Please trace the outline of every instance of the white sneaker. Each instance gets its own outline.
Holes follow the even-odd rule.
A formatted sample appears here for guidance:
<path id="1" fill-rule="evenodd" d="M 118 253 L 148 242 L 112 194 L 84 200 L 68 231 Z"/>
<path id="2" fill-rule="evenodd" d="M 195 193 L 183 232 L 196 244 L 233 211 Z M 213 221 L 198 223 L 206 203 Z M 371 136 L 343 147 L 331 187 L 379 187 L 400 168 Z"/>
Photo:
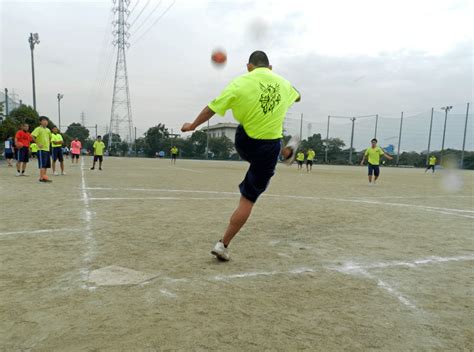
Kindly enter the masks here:
<path id="1" fill-rule="evenodd" d="M 291 165 L 293 162 L 296 156 L 296 152 L 298 149 L 300 142 L 299 138 L 295 136 L 293 137 L 292 137 L 288 143 L 283 149 L 288 148 L 290 148 L 292 152 L 292 154 L 287 158 L 283 160 L 284 163 L 288 165 Z"/>
<path id="2" fill-rule="evenodd" d="M 54 172 L 54 176 L 59 176 L 59 172 L 55 171 L 57 172 Z"/>
<path id="3" fill-rule="evenodd" d="M 228 252 L 228 251 L 227 247 L 226 249 L 223 243 L 219 241 L 216 244 L 211 252 L 211 254 L 215 255 L 217 258 L 218 259 L 224 261 L 228 261 L 230 260 L 230 256 Z"/>
<path id="4" fill-rule="evenodd" d="M 61 175 L 63 175 L 63 176 L 67 174 L 64 172 L 62 172 Z"/>
<path id="5" fill-rule="evenodd" d="M 17 177 L 22 175 L 21 172 L 17 171 L 16 174 Z"/>

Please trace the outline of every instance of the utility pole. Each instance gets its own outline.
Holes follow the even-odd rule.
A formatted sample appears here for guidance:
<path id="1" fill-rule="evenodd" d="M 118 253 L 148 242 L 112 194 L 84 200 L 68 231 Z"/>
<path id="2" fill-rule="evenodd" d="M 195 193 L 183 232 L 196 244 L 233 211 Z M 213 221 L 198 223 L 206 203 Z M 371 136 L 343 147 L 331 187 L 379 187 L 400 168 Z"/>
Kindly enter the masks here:
<path id="1" fill-rule="evenodd" d="M 427 152 L 426 161 L 426 165 L 428 165 L 429 159 L 430 150 L 431 142 L 432 128 L 433 120 L 434 108 L 432 108 L 431 111 L 430 125 L 429 132 L 428 143 Z"/>
<path id="2" fill-rule="evenodd" d="M 374 138 L 377 138 L 378 120 L 378 114 L 374 116 L 376 117 L 375 121 L 375 127 Z"/>
<path id="3" fill-rule="evenodd" d="M 356 118 L 354 117 L 352 118 L 351 119 L 352 123 L 351 140 L 350 146 L 349 159 L 349 164 L 352 164 L 353 142 L 354 134 L 354 130 L 355 122 Z"/>
<path id="4" fill-rule="evenodd" d="M 135 154 L 136 158 L 138 156 L 137 143 L 136 144 L 137 138 L 137 129 L 135 125 L 134 130 L 134 140 L 135 150 Z"/>
<path id="5" fill-rule="evenodd" d="M 98 132 L 98 126 L 99 125 L 95 124 L 95 136 L 97 140 Z"/>
<path id="6" fill-rule="evenodd" d="M 300 134 L 299 138 L 301 142 L 302 141 L 302 137 L 303 121 L 303 113 L 301 113 L 300 128 Z"/>
<path id="7" fill-rule="evenodd" d="M 120 123 L 127 123 L 127 133 L 129 146 L 132 144 L 132 132 L 133 126 L 128 77 L 126 59 L 126 50 L 130 46 L 128 39 L 130 35 L 128 31 L 129 25 L 127 21 L 130 13 L 128 9 L 131 0 L 114 0 L 115 7 L 113 9 L 116 18 L 114 22 L 114 40 L 113 44 L 117 49 L 114 83 L 111 111 L 108 150 L 112 145 L 112 135 L 116 134 L 120 135 Z"/>
<path id="8" fill-rule="evenodd" d="M 397 157 L 396 162 L 398 168 L 399 165 L 400 152 L 401 140 L 402 133 L 403 117 L 403 112 L 401 112 L 400 127 L 399 135 L 398 146 Z"/>
<path id="9" fill-rule="evenodd" d="M 33 98 L 33 106 L 36 111 L 36 95 L 35 80 L 34 59 L 34 46 L 40 43 L 38 33 L 30 33 L 29 39 L 28 40 L 30 45 L 31 55 L 32 74 L 32 78 Z"/>
<path id="10" fill-rule="evenodd" d="M 329 139 L 329 132 L 330 120 L 330 116 L 328 116 L 327 129 L 326 141 L 325 152 L 325 162 L 328 163 L 328 157 Z"/>
<path id="11" fill-rule="evenodd" d="M 60 106 L 60 102 L 63 97 L 63 95 L 59 93 L 57 94 L 58 106 L 58 120 L 59 130 L 61 130 L 61 117 Z"/>
<path id="12" fill-rule="evenodd" d="M 86 127 L 85 119 L 85 115 L 84 112 L 81 112 L 80 117 L 81 115 L 81 125 L 84 127 Z"/>
<path id="13" fill-rule="evenodd" d="M 465 144 L 466 140 L 466 134 L 467 130 L 468 120 L 469 111 L 470 103 L 467 103 L 466 113 L 465 124 L 464 134 L 463 141 L 462 149 L 461 158 L 460 168 L 463 169 L 464 161 Z"/>
<path id="14" fill-rule="evenodd" d="M 209 159 L 209 132 L 210 124 L 208 119 L 207 124 L 207 129 L 206 133 L 207 131 L 206 138 L 206 159 Z"/>
<path id="15" fill-rule="evenodd" d="M 445 141 L 445 134 L 446 130 L 448 113 L 452 108 L 452 106 L 445 106 L 440 109 L 445 111 L 445 117 L 443 133 L 442 141 L 441 156 L 440 160 L 441 159 L 443 158 Z"/>
<path id="16" fill-rule="evenodd" d="M 9 113 L 9 104 L 8 89 L 6 88 L 4 89 L 5 99 L 5 117 L 8 117 Z"/>

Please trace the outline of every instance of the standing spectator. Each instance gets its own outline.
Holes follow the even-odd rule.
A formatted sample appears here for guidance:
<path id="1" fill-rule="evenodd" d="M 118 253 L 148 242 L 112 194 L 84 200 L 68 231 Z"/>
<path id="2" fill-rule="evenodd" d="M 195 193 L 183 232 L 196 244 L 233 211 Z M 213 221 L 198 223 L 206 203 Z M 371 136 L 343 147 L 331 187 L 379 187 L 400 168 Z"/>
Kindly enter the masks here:
<path id="1" fill-rule="evenodd" d="M 16 157 L 17 163 L 16 165 L 17 169 L 17 176 L 25 176 L 26 165 L 29 161 L 29 149 L 32 138 L 29 132 L 29 125 L 24 122 L 21 126 L 20 130 L 16 133 L 15 137 L 16 153 Z"/>
<path id="2" fill-rule="evenodd" d="M 12 167 L 12 160 L 14 156 L 13 144 L 13 140 L 12 137 L 8 137 L 5 141 L 4 148 L 4 154 L 5 158 L 7 161 L 8 167 Z"/>
<path id="3" fill-rule="evenodd" d="M 74 165 L 74 160 L 76 160 L 76 164 L 78 164 L 79 159 L 82 147 L 82 145 L 78 138 L 76 137 L 71 143 L 70 149 L 71 151 L 71 156 L 72 162 Z"/>

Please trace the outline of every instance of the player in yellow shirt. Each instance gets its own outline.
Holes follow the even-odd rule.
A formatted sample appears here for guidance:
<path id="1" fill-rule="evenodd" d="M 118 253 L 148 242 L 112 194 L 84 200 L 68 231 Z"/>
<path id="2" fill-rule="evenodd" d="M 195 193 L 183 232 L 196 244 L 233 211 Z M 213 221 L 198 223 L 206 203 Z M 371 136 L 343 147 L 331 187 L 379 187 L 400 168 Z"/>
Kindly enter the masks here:
<path id="1" fill-rule="evenodd" d="M 37 156 L 38 148 L 37 144 L 33 142 L 33 143 L 30 144 L 30 150 L 32 158 L 36 158 Z"/>
<path id="2" fill-rule="evenodd" d="M 170 149 L 171 155 L 171 162 L 172 164 L 176 164 L 176 160 L 178 155 L 178 151 L 179 151 L 177 147 L 175 146 L 174 146 Z"/>
<path id="3" fill-rule="evenodd" d="M 303 163 L 304 165 L 305 156 L 304 152 L 300 150 L 296 155 L 296 159 L 298 167 L 298 170 L 302 169 Z"/>
<path id="4" fill-rule="evenodd" d="M 368 175 L 369 185 L 374 185 L 380 174 L 380 167 L 379 169 L 380 161 L 380 157 L 384 155 L 387 159 L 392 160 L 393 158 L 377 145 L 378 142 L 376 138 L 371 140 L 371 145 L 365 152 L 361 164 L 363 166 L 365 161 L 367 157 L 368 163 Z M 374 175 L 373 184 L 372 181 L 372 176 Z"/>
<path id="5" fill-rule="evenodd" d="M 432 173 L 436 172 L 435 171 L 435 168 L 437 160 L 437 158 L 433 155 L 431 156 L 430 156 L 428 165 L 425 171 L 425 174 L 428 170 L 432 169 Z"/>
<path id="6" fill-rule="evenodd" d="M 62 149 L 63 147 L 63 142 L 64 144 L 63 138 L 59 131 L 57 127 L 53 127 L 51 136 L 52 154 L 52 170 L 54 175 L 59 175 L 59 173 L 55 171 L 55 169 L 56 161 L 59 160 L 61 171 L 61 175 L 65 175 L 64 168 L 64 158 Z"/>
<path id="7" fill-rule="evenodd" d="M 38 150 L 38 162 L 40 173 L 40 182 L 52 182 L 47 176 L 47 169 L 51 167 L 50 149 L 51 139 L 51 132 L 48 126 L 49 120 L 46 116 L 41 116 L 39 120 L 40 120 L 40 126 L 36 127 L 31 134 L 33 141 L 37 146 Z"/>
<path id="8" fill-rule="evenodd" d="M 307 172 L 311 172 L 312 170 L 313 163 L 316 155 L 315 151 L 311 148 L 310 147 L 307 151 L 306 155 L 306 166 Z"/>
<path id="9" fill-rule="evenodd" d="M 99 161 L 99 170 L 102 170 L 103 154 L 104 156 L 105 145 L 101 138 L 101 136 L 97 136 L 97 138 L 93 145 L 93 165 L 91 169 L 92 170 L 96 169 L 95 168 L 96 162 Z"/>
<path id="10" fill-rule="evenodd" d="M 230 218 L 230 222 L 221 241 L 217 242 L 211 253 L 221 260 L 226 261 L 230 259 L 227 247 L 233 238 L 246 222 L 258 197 L 264 192 L 274 174 L 280 151 L 286 160 L 292 160 L 298 146 L 288 145 L 281 151 L 281 143 L 283 123 L 288 109 L 294 102 L 300 100 L 300 95 L 290 82 L 273 72 L 267 56 L 263 51 L 255 51 L 250 55 L 247 67 L 248 73 L 242 75 L 233 80 L 220 95 L 206 106 L 192 123 L 185 123 L 182 127 L 182 132 L 194 131 L 197 127 L 210 119 L 216 113 L 224 117 L 227 110 L 231 109 L 234 117 L 240 124 L 236 131 L 235 142 L 235 147 L 241 158 L 251 163 L 246 175 L 239 187 L 241 195 L 239 205 Z"/>

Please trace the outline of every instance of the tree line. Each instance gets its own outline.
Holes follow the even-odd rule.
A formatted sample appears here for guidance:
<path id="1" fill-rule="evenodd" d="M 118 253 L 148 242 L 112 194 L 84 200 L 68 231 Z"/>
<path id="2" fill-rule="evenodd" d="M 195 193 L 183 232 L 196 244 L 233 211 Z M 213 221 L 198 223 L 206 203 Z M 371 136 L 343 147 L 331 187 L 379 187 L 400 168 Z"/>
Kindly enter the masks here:
<path id="1" fill-rule="evenodd" d="M 206 132 L 196 131 L 188 138 L 184 138 L 172 136 L 164 124 L 159 124 L 148 129 L 145 134 L 130 145 L 117 134 L 113 134 L 109 154 L 116 156 L 134 156 L 155 157 L 160 151 L 164 151 L 168 156 L 172 146 L 178 147 L 181 158 L 200 159 L 207 158 L 221 160 L 240 160 L 234 148 L 233 142 L 226 136 L 218 137 L 209 137 L 209 143 Z M 348 164 L 350 148 L 346 148 L 344 141 L 338 138 L 331 138 L 326 142 L 318 132 L 309 137 L 301 142 L 300 149 L 305 151 L 310 148 L 316 151 L 316 163 L 325 163 L 325 149 L 327 144 L 327 158 L 329 164 Z M 11 111 L 9 115 L 0 126 L 0 139 L 4 140 L 15 134 L 21 123 L 28 123 L 31 131 L 39 125 L 39 114 L 30 106 L 23 105 Z M 95 136 L 90 136 L 90 131 L 79 123 L 71 123 L 62 134 L 66 145 L 70 145 L 72 139 L 77 138 L 81 141 L 84 149 L 91 151 Z M 417 167 L 425 167 L 427 157 L 426 153 L 413 151 L 400 153 L 399 165 Z M 443 158 L 460 161 L 461 151 L 447 148 L 444 152 Z M 474 152 L 466 151 L 464 158 L 464 168 L 474 170 Z M 361 160 L 365 150 L 360 151 L 352 150 L 354 164 Z M 396 166 L 396 160 L 385 160 L 385 166 Z M 429 154 L 434 155 L 440 160 L 441 152 L 434 151 Z M 104 143 L 108 146 L 109 135 L 103 135 Z M 54 123 L 50 120 L 48 128 L 54 127 Z M 288 141 L 291 137 L 286 135 L 283 140 Z M 206 155 L 207 142 L 208 148 L 209 155 Z"/>

